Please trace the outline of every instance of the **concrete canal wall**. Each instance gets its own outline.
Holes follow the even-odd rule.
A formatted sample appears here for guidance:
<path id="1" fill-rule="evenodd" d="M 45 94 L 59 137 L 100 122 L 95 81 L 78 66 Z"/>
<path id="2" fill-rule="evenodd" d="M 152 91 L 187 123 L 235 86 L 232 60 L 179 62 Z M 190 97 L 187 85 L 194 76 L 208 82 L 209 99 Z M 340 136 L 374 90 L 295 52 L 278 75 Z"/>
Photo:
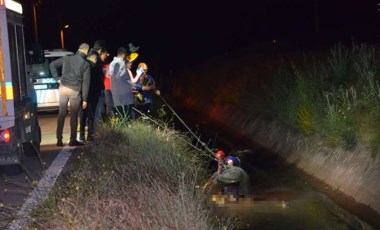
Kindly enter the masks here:
<path id="1" fill-rule="evenodd" d="M 228 106 L 214 106 L 208 108 L 205 112 L 213 119 L 230 130 L 249 137 L 253 142 L 258 143 L 281 157 L 289 163 L 293 164 L 307 174 L 314 177 L 327 184 L 334 190 L 338 190 L 346 195 L 351 197 L 357 202 L 368 206 L 380 214 L 380 165 L 379 156 L 372 158 L 368 147 L 364 146 L 357 146 L 354 151 L 345 151 L 340 148 L 331 148 L 324 146 L 316 139 L 311 140 L 301 136 L 296 136 L 286 130 L 282 129 L 274 123 L 266 123 L 244 114 Z"/>

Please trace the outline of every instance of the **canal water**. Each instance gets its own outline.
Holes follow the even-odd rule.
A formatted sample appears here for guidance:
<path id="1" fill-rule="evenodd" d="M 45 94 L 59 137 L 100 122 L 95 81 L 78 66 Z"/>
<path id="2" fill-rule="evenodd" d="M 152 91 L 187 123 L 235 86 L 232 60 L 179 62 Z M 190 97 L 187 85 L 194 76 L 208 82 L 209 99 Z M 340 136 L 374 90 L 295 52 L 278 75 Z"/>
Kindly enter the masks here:
<path id="1" fill-rule="evenodd" d="M 309 230 L 318 229 L 331 229 L 336 230 L 355 229 L 377 229 L 335 203 L 324 193 L 324 187 L 317 189 L 309 183 L 307 177 L 292 165 L 286 164 L 275 155 L 242 137 L 237 136 L 222 127 L 204 119 L 200 113 L 196 115 L 186 113 L 180 115 L 190 128 L 206 143 L 211 147 L 222 149 L 231 154 L 240 157 L 243 169 L 249 174 L 251 182 L 251 196 L 237 201 L 227 196 L 218 195 L 219 188 L 215 187 L 209 198 L 210 209 L 221 218 L 227 217 L 236 222 L 237 229 L 284 230 L 301 229 Z M 211 171 L 216 169 L 216 162 L 210 161 Z"/>
<path id="2" fill-rule="evenodd" d="M 245 169 L 250 176 L 251 182 L 251 197 L 245 198 L 235 201 L 227 196 L 219 196 L 211 195 L 210 200 L 210 205 L 215 213 L 222 217 L 229 217 L 239 222 L 238 227 L 241 229 L 261 229 L 265 230 L 280 229 L 369 229 L 373 229 L 371 226 L 337 205 L 323 193 L 315 190 L 293 166 L 285 164 L 262 148 L 255 149 L 242 151 L 237 149 L 235 155 L 239 155 L 242 161 L 242 168 Z"/>

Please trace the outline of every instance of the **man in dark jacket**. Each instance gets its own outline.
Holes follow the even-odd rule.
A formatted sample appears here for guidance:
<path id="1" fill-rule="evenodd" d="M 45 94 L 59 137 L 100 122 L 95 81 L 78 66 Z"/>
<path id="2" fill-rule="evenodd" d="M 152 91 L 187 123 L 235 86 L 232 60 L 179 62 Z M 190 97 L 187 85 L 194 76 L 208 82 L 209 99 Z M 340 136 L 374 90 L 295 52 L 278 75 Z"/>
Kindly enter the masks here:
<path id="1" fill-rule="evenodd" d="M 70 103 L 70 123 L 71 129 L 69 146 L 81 146 L 84 144 L 77 141 L 77 135 L 78 115 L 81 100 L 83 101 L 82 106 L 83 109 L 87 107 L 87 99 L 90 82 L 90 65 L 85 59 L 89 49 L 89 45 L 83 42 L 79 47 L 79 48 L 76 54 L 63 57 L 50 63 L 50 69 L 53 77 L 55 77 L 60 85 L 59 88 L 59 113 L 57 121 L 57 146 L 63 146 L 63 133 L 64 123 L 67 112 L 68 103 Z M 62 76 L 59 76 L 58 72 L 58 68 L 62 68 Z"/>
<path id="2" fill-rule="evenodd" d="M 94 129 L 95 131 L 106 116 L 105 107 L 106 107 L 105 102 L 105 87 L 103 82 L 105 77 L 105 75 L 103 71 L 103 66 L 106 62 L 106 60 L 108 56 L 108 52 L 106 46 L 106 44 L 104 40 L 96 40 L 92 49 L 96 51 L 99 55 L 98 60 L 97 58 L 96 66 L 97 70 L 93 73 L 98 76 L 95 76 L 100 79 L 101 83 L 101 88 L 97 89 L 99 90 L 98 103 L 96 107 Z"/>
<path id="3" fill-rule="evenodd" d="M 97 66 L 97 62 L 99 55 L 97 51 L 91 49 L 87 55 L 87 59 L 90 63 L 90 67 L 91 77 L 89 91 L 87 101 L 87 108 L 83 109 L 80 124 L 80 138 L 84 143 L 85 139 L 85 129 L 86 123 L 88 128 L 87 131 L 87 141 L 94 141 L 94 135 L 95 113 L 96 109 L 100 95 L 100 93 L 103 88 L 103 79 L 99 75 L 99 71 Z"/>

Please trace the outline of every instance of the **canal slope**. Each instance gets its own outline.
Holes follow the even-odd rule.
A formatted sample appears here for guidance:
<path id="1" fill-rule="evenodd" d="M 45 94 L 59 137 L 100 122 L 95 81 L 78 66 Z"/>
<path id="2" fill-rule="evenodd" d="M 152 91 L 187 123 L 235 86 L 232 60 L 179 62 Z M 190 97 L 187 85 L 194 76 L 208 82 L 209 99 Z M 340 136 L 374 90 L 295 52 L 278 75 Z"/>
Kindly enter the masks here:
<path id="1" fill-rule="evenodd" d="M 275 135 L 269 126 L 265 129 L 263 125 L 260 130 L 257 123 L 258 122 L 246 117 L 238 111 L 232 110 L 228 107 L 221 108 L 213 107 L 208 110 L 192 110 L 191 115 L 187 113 L 186 117 L 191 118 L 192 121 L 196 121 L 207 125 L 209 129 L 216 132 L 219 139 L 223 138 L 222 142 L 225 148 L 234 149 L 248 148 L 249 149 L 260 149 L 268 155 L 275 156 L 267 158 L 279 163 L 294 166 L 295 173 L 301 176 L 305 182 L 310 184 L 317 190 L 331 198 L 334 202 L 369 224 L 375 229 L 380 229 L 380 216 L 378 212 L 374 207 L 362 202 L 336 185 L 344 182 L 342 181 L 327 180 L 320 175 L 330 174 L 336 180 L 334 176 L 334 168 L 311 167 L 310 169 L 304 166 L 308 160 L 313 161 L 313 155 L 297 153 L 295 150 L 307 151 L 300 145 L 295 145 L 291 142 L 289 147 L 283 143 L 290 143 L 286 138 L 275 140 L 275 137 L 282 137 L 279 135 Z M 368 195 L 367 200 L 376 199 L 376 194 L 363 194 L 369 190 L 363 190 L 361 197 Z M 345 164 L 339 165 L 337 163 L 335 167 L 344 167 Z M 296 193 L 286 193 L 292 197 Z M 180 111 L 189 110 L 181 107 Z M 318 165 L 318 161 L 312 163 Z M 362 228 L 353 228 L 357 230 Z M 257 133 L 261 132 L 261 136 Z M 267 194 L 266 190 L 263 194 Z"/>

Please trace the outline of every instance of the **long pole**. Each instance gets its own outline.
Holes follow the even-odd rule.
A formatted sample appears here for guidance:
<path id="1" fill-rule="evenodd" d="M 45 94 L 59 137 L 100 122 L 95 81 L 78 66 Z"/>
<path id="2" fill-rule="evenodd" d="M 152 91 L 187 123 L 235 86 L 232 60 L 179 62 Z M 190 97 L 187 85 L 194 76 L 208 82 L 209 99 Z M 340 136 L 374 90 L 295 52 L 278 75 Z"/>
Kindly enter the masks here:
<path id="1" fill-rule="evenodd" d="M 33 0 L 33 14 L 34 24 L 34 28 L 35 42 L 38 43 L 38 35 L 37 20 L 36 4 Z"/>
<path id="2" fill-rule="evenodd" d="M 64 34 L 63 27 L 60 31 L 61 43 L 61 48 L 64 49 Z"/>

